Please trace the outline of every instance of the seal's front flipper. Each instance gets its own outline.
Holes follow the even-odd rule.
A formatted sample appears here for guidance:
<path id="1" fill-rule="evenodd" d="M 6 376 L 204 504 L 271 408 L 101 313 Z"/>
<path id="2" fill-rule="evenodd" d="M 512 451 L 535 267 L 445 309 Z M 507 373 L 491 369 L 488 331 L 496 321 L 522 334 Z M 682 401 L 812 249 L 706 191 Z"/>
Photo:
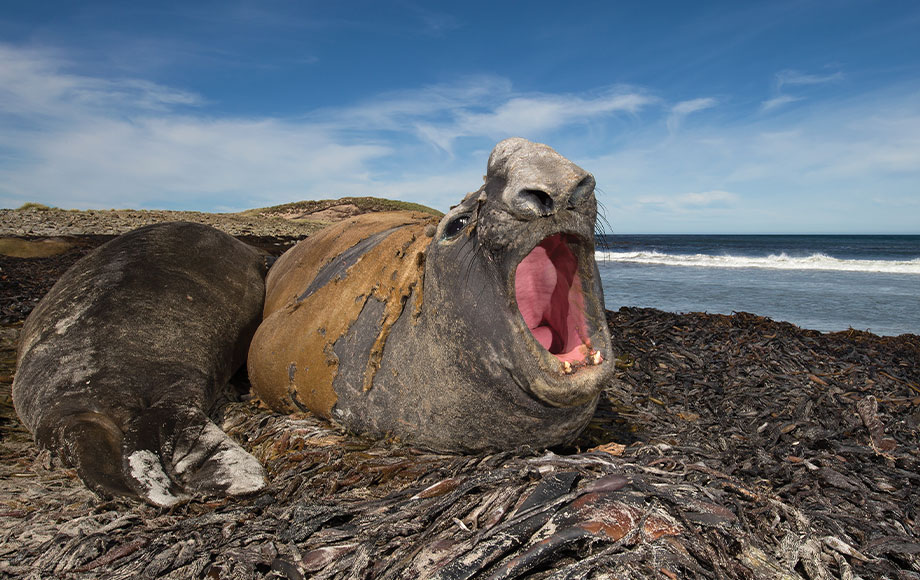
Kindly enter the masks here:
<path id="1" fill-rule="evenodd" d="M 186 499 L 190 495 L 248 495 L 263 489 L 266 484 L 265 472 L 257 460 L 229 437 L 198 409 L 189 407 L 155 407 L 146 411 L 126 434 L 123 451 L 123 468 L 126 482 L 135 494 L 152 504 L 167 507 Z"/>

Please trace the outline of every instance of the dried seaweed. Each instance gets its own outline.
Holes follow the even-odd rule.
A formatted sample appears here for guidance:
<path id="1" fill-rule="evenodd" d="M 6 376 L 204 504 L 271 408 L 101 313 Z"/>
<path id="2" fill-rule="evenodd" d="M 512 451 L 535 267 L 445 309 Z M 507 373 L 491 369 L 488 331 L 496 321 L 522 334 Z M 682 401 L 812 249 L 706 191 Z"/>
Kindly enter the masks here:
<path id="1" fill-rule="evenodd" d="M 882 337 L 855 331 L 825 335 L 752 315 L 671 314 L 649 309 L 626 308 L 608 314 L 620 372 L 605 392 L 593 421 L 574 447 L 554 450 L 521 449 L 499 454 L 470 456 L 440 455 L 386 441 L 372 443 L 309 415 L 281 416 L 252 401 L 232 403 L 224 411 L 224 427 L 267 466 L 272 482 L 265 492 L 253 498 L 197 500 L 166 511 L 124 500 L 104 501 L 84 489 L 74 475 L 34 448 L 9 406 L 9 386 L 17 319 L 7 320 L 0 335 L 0 429 L 0 575 L 29 578 L 669 578 L 920 578 L 920 469 L 920 336 Z M 22 279 L 16 298 L 1 297 L 12 305 L 37 298 L 45 284 Z M 56 257 L 34 272 L 35 279 L 53 277 Z"/>

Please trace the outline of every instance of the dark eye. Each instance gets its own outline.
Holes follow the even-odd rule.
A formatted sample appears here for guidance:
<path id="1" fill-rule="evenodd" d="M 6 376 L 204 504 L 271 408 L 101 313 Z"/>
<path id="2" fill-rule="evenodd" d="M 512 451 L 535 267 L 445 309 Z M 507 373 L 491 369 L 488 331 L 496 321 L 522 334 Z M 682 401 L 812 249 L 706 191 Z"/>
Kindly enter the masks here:
<path id="1" fill-rule="evenodd" d="M 453 219 L 446 225 L 444 230 L 443 239 L 447 239 L 452 238 L 459 234 L 467 226 L 470 221 L 470 215 L 462 215 Z"/>

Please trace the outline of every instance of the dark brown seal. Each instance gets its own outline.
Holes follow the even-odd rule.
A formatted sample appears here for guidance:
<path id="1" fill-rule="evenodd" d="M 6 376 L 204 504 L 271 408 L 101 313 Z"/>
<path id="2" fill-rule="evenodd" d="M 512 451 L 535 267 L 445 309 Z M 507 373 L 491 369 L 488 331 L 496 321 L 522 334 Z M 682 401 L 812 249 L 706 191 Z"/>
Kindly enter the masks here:
<path id="1" fill-rule="evenodd" d="M 138 495 L 156 505 L 173 505 L 187 492 L 248 493 L 264 486 L 264 473 L 258 462 L 224 434 L 207 416 L 232 373 L 244 362 L 249 341 L 260 320 L 264 294 L 264 258 L 258 251 L 211 227 L 187 223 L 172 223 L 145 227 L 122 236 L 90 253 L 66 272 L 28 318 L 22 332 L 13 395 L 17 413 L 41 446 L 54 450 L 75 469 L 89 487 L 105 494 Z"/>

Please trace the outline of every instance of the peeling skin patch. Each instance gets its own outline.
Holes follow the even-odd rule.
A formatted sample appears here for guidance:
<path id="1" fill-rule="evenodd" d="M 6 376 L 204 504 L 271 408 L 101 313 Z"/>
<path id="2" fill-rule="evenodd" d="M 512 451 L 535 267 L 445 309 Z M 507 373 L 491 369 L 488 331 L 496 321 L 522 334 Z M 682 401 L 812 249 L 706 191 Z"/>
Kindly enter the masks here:
<path id="1" fill-rule="evenodd" d="M 129 456 L 128 461 L 130 468 L 130 475 L 140 486 L 143 496 L 153 503 L 163 507 L 169 507 L 180 503 L 181 499 L 169 492 L 170 480 L 163 470 L 158 457 L 153 452 L 146 450 L 140 450 L 133 453 Z"/>
<path id="2" fill-rule="evenodd" d="M 340 255 L 374 234 L 408 225 L 437 223 L 437 219 L 429 215 L 416 212 L 396 211 L 362 215 L 356 218 L 344 221 L 323 230 L 312 236 L 304 243 L 299 244 L 280 257 L 270 270 L 266 278 L 266 292 L 264 308 L 264 317 L 266 318 L 286 305 L 297 300 L 324 267 Z"/>
<path id="3" fill-rule="evenodd" d="M 367 360 L 362 385 L 365 391 L 371 388 L 391 329 L 406 307 L 418 314 L 422 303 L 423 260 L 417 258 L 428 246 L 429 240 L 422 235 L 432 217 L 408 212 L 394 212 L 355 219 L 329 229 L 325 238 L 297 246 L 282 257 L 270 272 L 266 298 L 266 317 L 253 339 L 249 357 L 249 376 L 256 393 L 272 408 L 293 412 L 303 405 L 322 416 L 331 417 L 337 396 L 333 388 L 339 362 L 332 348 L 357 319 L 367 301 L 373 298 L 385 304 L 378 333 Z M 357 235 L 370 236 L 374 228 L 390 233 L 357 259 L 348 269 L 302 299 L 302 288 L 310 284 L 319 264 L 327 263 L 340 247 L 351 248 Z M 416 297 L 414 304 L 406 304 L 413 291 Z M 293 363 L 298 371 L 292 380 L 290 370 Z M 280 304 L 284 295 L 290 298 L 286 305 Z"/>

